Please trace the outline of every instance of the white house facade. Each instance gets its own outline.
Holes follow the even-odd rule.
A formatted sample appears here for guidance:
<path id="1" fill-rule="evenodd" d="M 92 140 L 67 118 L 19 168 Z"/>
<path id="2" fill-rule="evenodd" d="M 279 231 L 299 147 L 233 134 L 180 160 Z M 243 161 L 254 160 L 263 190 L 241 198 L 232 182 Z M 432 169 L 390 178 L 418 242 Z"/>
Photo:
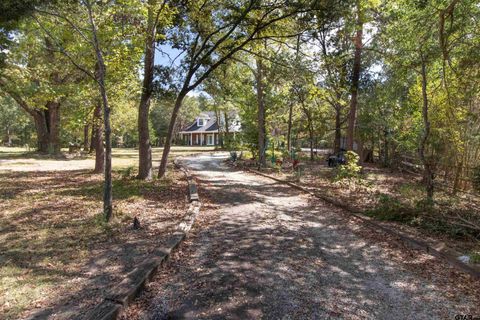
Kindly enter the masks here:
<path id="1" fill-rule="evenodd" d="M 219 127 L 224 128 L 224 124 L 225 122 L 223 116 L 218 122 L 214 112 L 201 112 L 191 124 L 178 133 L 181 135 L 182 140 L 185 145 L 198 145 L 215 146 L 219 144 L 220 134 Z M 234 135 L 240 131 L 240 124 L 237 117 L 232 117 L 233 120 L 229 124 L 229 128 L 228 132 Z M 224 134 L 226 130 L 222 130 Z"/>

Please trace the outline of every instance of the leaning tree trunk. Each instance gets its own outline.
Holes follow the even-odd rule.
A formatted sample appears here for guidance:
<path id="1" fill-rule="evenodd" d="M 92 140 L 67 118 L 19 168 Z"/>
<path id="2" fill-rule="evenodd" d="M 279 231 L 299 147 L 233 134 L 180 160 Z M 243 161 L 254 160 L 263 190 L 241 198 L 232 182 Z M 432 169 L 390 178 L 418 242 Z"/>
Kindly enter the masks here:
<path id="1" fill-rule="evenodd" d="M 427 85 L 426 62 L 422 56 L 421 74 L 422 80 L 422 96 L 423 102 L 422 111 L 422 115 L 424 127 L 423 133 L 420 144 L 419 153 L 420 160 L 421 160 L 424 167 L 423 177 L 423 181 L 425 185 L 427 194 L 427 200 L 431 201 L 433 199 L 434 187 L 434 181 L 433 172 L 430 161 L 426 157 L 426 148 L 430 133 L 430 126 L 428 110 L 429 106 L 428 102 L 427 89 Z"/>
<path id="2" fill-rule="evenodd" d="M 363 29 L 363 24 L 361 15 L 361 11 L 359 1 L 357 1 L 357 29 L 354 41 L 355 48 L 352 77 L 351 94 L 350 109 L 348 121 L 346 148 L 348 150 L 353 150 L 356 121 L 357 110 L 358 100 L 358 94 L 360 74 L 361 68 L 361 61 Z"/>
<path id="3" fill-rule="evenodd" d="M 260 167 L 266 167 L 266 139 L 265 116 L 265 103 L 264 98 L 263 75 L 263 64 L 261 58 L 257 57 L 256 62 L 257 67 L 256 76 L 256 82 L 257 100 L 258 108 L 257 112 L 258 134 L 258 141 L 259 163 Z"/>
<path id="4" fill-rule="evenodd" d="M 102 113 L 102 106 L 100 100 L 96 106 L 94 111 L 93 118 L 92 141 L 92 145 L 95 152 L 95 164 L 94 173 L 102 173 L 105 168 L 105 156 L 103 142 L 103 136 Z"/>
<path id="5" fill-rule="evenodd" d="M 162 157 L 159 168 L 158 177 L 162 179 L 165 175 L 167 167 L 168 157 L 173 139 L 173 134 L 178 113 L 181 106 L 186 95 L 186 91 L 182 90 L 177 97 L 172 113 L 170 122 L 165 143 L 163 150 Z"/>
<path id="6" fill-rule="evenodd" d="M 139 146 L 139 169 L 138 178 L 148 180 L 152 178 L 152 152 L 149 131 L 149 122 L 148 120 L 151 97 L 153 90 L 153 80 L 154 68 L 155 48 L 156 20 L 154 16 L 153 5 L 155 1 L 149 0 L 148 17 L 148 21 L 145 48 L 144 75 L 141 98 L 139 107 L 138 120 Z"/>

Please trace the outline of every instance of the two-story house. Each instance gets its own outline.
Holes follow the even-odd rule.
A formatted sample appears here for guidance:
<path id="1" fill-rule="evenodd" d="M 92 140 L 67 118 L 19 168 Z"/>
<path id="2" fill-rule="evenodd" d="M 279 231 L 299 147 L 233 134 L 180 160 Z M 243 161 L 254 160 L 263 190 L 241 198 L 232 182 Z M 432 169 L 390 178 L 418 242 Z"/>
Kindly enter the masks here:
<path id="1" fill-rule="evenodd" d="M 223 116 L 221 116 L 218 122 L 215 112 L 201 112 L 195 119 L 195 121 L 181 131 L 179 133 L 185 145 L 200 145 L 215 146 L 219 144 L 220 130 L 225 134 L 227 132 L 234 135 L 240 131 L 240 123 L 237 116 L 232 116 L 232 118 L 229 122 L 229 127 L 226 131 L 225 124 L 225 120 Z"/>

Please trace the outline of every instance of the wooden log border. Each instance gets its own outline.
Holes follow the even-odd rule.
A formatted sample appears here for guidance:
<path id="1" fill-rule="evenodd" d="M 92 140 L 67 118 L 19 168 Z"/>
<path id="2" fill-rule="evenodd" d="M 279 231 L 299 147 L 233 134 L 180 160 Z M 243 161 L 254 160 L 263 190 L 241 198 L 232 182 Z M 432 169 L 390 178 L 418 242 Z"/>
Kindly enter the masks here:
<path id="1" fill-rule="evenodd" d="M 118 284 L 109 290 L 104 297 L 103 301 L 92 310 L 85 315 L 84 319 L 99 320 L 115 320 L 119 318 L 122 312 L 139 294 L 144 289 L 146 284 L 152 279 L 154 275 L 164 264 L 172 253 L 181 243 L 186 237 L 195 222 L 201 207 L 200 199 L 198 195 L 196 183 L 188 169 L 180 163 L 178 158 L 175 158 L 174 165 L 184 173 L 188 182 L 188 198 L 190 203 L 185 216 L 177 227 L 177 229 L 164 247 L 158 249 L 153 253 L 143 262 L 126 275 L 126 277 Z"/>

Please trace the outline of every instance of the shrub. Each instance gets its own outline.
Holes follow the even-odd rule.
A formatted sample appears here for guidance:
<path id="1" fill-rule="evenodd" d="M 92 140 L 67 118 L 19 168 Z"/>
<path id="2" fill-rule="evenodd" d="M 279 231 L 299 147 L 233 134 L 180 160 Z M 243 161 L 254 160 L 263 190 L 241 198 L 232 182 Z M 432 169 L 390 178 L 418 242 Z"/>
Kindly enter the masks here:
<path id="1" fill-rule="evenodd" d="M 396 198 L 386 194 L 380 194 L 378 200 L 377 206 L 373 209 L 366 212 L 367 215 L 372 216 L 381 220 L 393 221 L 406 222 L 410 222 L 414 218 L 415 214 L 411 209 L 407 207 L 400 201 Z"/>
<path id="2" fill-rule="evenodd" d="M 359 155 L 352 151 L 347 151 L 345 157 L 346 163 L 337 167 L 337 172 L 335 177 L 335 181 L 347 180 L 351 182 L 360 178 L 360 172 L 362 168 L 358 163 L 359 161 Z"/>
<path id="3" fill-rule="evenodd" d="M 480 251 L 472 251 L 470 255 L 470 259 L 472 263 L 476 263 L 474 264 L 480 263 Z"/>

